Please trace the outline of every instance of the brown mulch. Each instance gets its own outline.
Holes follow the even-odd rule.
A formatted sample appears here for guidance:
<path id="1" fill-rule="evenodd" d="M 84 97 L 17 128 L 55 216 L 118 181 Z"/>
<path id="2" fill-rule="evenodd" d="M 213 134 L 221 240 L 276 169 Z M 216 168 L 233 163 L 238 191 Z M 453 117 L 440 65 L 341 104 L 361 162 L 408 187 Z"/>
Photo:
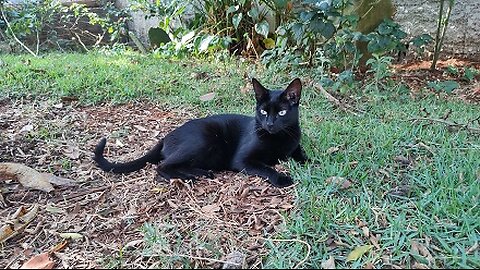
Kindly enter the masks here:
<path id="1" fill-rule="evenodd" d="M 442 59 L 437 62 L 436 70 L 430 70 L 431 60 L 421 60 L 409 59 L 400 63 L 393 65 L 393 69 L 394 73 L 392 77 L 395 81 L 403 81 L 411 90 L 412 96 L 415 97 L 421 94 L 427 86 L 427 82 L 437 82 L 449 80 L 456 81 L 459 83 L 460 87 L 454 91 L 454 97 L 457 97 L 468 103 L 480 104 L 480 74 L 476 75 L 474 81 L 470 82 L 463 78 L 465 68 L 475 68 L 476 70 L 480 70 L 480 60 L 473 58 L 452 57 L 447 59 Z M 457 68 L 459 74 L 455 75 L 451 74 L 447 71 L 448 67 L 452 67 Z"/>
<path id="2" fill-rule="evenodd" d="M 57 104 L 46 101 L 30 100 L 4 101 L 0 102 L 0 162 L 14 162 L 27 165 L 41 172 L 47 172 L 76 181 L 75 187 L 55 186 L 55 191 L 48 193 L 25 189 L 17 181 L 9 180 L 0 182 L 0 226 L 9 221 L 20 206 L 28 208 L 38 205 L 39 211 L 35 219 L 18 235 L 4 242 L 0 251 L 0 268 L 18 268 L 31 257 L 50 250 L 65 240 L 61 233 L 79 233 L 82 237 L 76 240 L 68 239 L 67 245 L 51 255 L 56 268 L 97 268 L 104 267 L 145 268 L 187 267 L 204 268 L 220 267 L 233 256 L 239 257 L 245 268 L 261 268 L 263 259 L 267 253 L 266 242 L 282 229 L 284 223 L 283 216 L 294 207 L 295 188 L 276 189 L 262 179 L 231 172 L 216 173 L 216 178 L 211 180 L 203 179 L 195 183 L 186 183 L 176 179 L 169 183 L 156 181 L 154 167 L 150 165 L 140 171 L 126 175 L 117 175 L 104 172 L 97 168 L 91 158 L 94 146 L 102 136 L 108 136 L 106 156 L 116 161 L 129 160 L 140 156 L 168 132 L 195 116 L 182 110 L 167 109 L 155 104 L 144 102 L 131 103 L 117 106 L 108 104 L 92 107 L 82 107 L 69 99 Z"/>

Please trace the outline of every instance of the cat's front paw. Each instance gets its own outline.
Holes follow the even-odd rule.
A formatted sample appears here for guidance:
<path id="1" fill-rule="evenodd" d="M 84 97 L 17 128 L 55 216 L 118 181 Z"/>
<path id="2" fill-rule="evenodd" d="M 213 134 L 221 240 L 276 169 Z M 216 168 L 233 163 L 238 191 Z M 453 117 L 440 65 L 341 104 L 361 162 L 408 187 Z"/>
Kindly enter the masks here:
<path id="1" fill-rule="evenodd" d="M 275 179 L 269 179 L 271 184 L 277 187 L 286 187 L 291 185 L 294 183 L 292 178 L 286 175 L 280 175 Z"/>

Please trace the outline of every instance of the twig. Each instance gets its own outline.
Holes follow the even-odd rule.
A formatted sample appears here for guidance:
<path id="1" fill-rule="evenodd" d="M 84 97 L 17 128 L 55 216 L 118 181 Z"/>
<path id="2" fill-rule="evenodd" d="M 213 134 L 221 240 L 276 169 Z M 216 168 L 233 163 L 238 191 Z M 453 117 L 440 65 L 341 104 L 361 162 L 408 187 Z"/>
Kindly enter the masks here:
<path id="1" fill-rule="evenodd" d="M 122 184 L 126 184 L 137 181 L 144 177 L 138 177 L 140 178 L 131 179 L 126 181 L 120 182 L 116 182 L 109 185 L 104 186 L 87 190 L 83 192 L 73 194 L 63 197 L 55 199 L 54 200 L 55 203 L 66 200 L 74 199 L 75 198 L 105 190 L 113 187 L 116 185 Z"/>
<path id="2" fill-rule="evenodd" d="M 10 24 L 5 15 L 3 9 L 3 7 L 0 7 L 0 11 L 3 19 L 7 25 L 7 27 L 10 31 L 14 39 L 23 47 L 31 54 L 35 57 L 37 57 L 37 54 L 36 54 L 21 41 L 19 40 L 12 29 Z"/>
<path id="3" fill-rule="evenodd" d="M 78 41 L 86 51 L 87 52 L 89 52 L 88 48 L 86 46 L 82 41 L 80 37 L 77 33 L 72 31 L 72 32 L 76 37 Z"/>
<path id="4" fill-rule="evenodd" d="M 342 103 L 337 99 L 330 94 L 319 84 L 314 83 L 316 84 L 312 85 L 321 92 L 327 99 L 329 101 L 339 108 L 346 112 L 348 112 L 354 114 L 355 116 L 359 116 L 360 115 L 356 112 L 354 111 L 358 111 L 363 112 L 347 104 Z"/>
<path id="5" fill-rule="evenodd" d="M 458 129 L 463 129 L 471 132 L 480 134 L 480 128 L 477 128 L 469 126 L 472 121 L 470 121 L 466 124 L 462 124 L 440 119 L 422 117 L 420 118 L 413 118 L 409 120 L 415 122 L 422 121 L 437 122 L 445 125 L 449 128 Z"/>

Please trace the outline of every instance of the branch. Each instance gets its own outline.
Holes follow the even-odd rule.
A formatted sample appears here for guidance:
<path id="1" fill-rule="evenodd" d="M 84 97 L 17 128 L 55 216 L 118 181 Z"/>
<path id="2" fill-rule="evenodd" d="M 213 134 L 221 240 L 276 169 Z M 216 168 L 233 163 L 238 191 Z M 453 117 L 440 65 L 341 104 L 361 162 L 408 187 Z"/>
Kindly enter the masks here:
<path id="1" fill-rule="evenodd" d="M 25 49 L 31 54 L 35 57 L 39 56 L 36 54 L 22 42 L 17 38 L 14 32 L 11 27 L 11 26 L 4 13 L 3 8 L 0 8 L 0 10 L 2 17 L 6 24 L 8 29 L 11 33 L 14 39 Z"/>
<path id="2" fill-rule="evenodd" d="M 459 130 L 463 129 L 473 133 L 480 134 L 480 128 L 472 127 L 471 128 L 470 123 L 472 123 L 476 120 L 470 121 L 466 124 L 462 124 L 449 121 L 443 119 L 439 119 L 422 117 L 420 118 L 413 118 L 409 120 L 414 122 L 423 121 L 428 121 L 432 123 L 434 122 L 441 123 L 447 126 L 448 129 L 455 130 Z M 478 119 L 479 118 L 475 119 L 478 120 Z"/>
<path id="3" fill-rule="evenodd" d="M 314 86 L 314 87 L 322 93 L 327 99 L 329 101 L 335 105 L 337 107 L 343 110 L 343 111 L 351 113 L 356 116 L 360 115 L 356 112 L 364 112 L 349 105 L 341 102 L 330 94 L 319 84 L 315 83 Z"/>

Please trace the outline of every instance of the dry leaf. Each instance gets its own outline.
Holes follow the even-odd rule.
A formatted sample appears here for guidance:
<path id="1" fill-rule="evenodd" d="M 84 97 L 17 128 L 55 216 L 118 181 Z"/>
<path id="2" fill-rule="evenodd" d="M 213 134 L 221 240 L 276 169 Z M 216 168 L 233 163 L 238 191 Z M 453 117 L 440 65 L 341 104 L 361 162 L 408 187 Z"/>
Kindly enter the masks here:
<path id="1" fill-rule="evenodd" d="M 79 148 L 75 146 L 69 145 L 63 151 L 64 155 L 72 159 L 78 159 L 80 156 L 80 150 Z"/>
<path id="2" fill-rule="evenodd" d="M 213 99 L 214 99 L 215 95 L 215 93 L 213 92 L 209 93 L 208 93 L 199 97 L 200 100 L 203 101 L 209 101 Z"/>
<path id="3" fill-rule="evenodd" d="M 336 269 L 334 257 L 333 259 L 333 256 L 330 256 L 328 260 L 324 261 L 321 262 L 321 268 L 324 269 Z"/>
<path id="4" fill-rule="evenodd" d="M 29 167 L 21 164 L 15 163 L 0 163 L 0 179 L 6 176 L 17 180 L 25 187 L 39 190 L 48 192 L 55 190 L 48 180 L 48 178 L 44 175 Z"/>
<path id="5" fill-rule="evenodd" d="M 364 267 L 364 269 L 375 269 L 374 265 L 372 263 L 368 262 Z"/>
<path id="6" fill-rule="evenodd" d="M 224 261 L 225 261 L 224 265 L 223 265 L 222 269 L 242 269 L 246 256 L 246 255 L 237 251 L 236 251 L 229 253 L 226 257 Z"/>
<path id="7" fill-rule="evenodd" d="M 140 125 L 134 125 L 134 127 L 140 131 L 145 132 L 149 130 L 144 127 Z"/>
<path id="8" fill-rule="evenodd" d="M 29 132 L 33 130 L 34 128 L 34 126 L 30 124 L 23 126 L 20 131 L 21 132 Z"/>
<path id="9" fill-rule="evenodd" d="M 341 149 L 338 147 L 329 147 L 331 148 L 327 149 L 327 154 L 332 154 L 339 151 Z"/>
<path id="10" fill-rule="evenodd" d="M 369 228 L 366 226 L 365 226 L 361 228 L 363 229 L 362 230 L 365 237 L 369 237 L 370 233 Z"/>
<path id="11" fill-rule="evenodd" d="M 364 246 L 359 246 L 354 249 L 347 257 L 347 262 L 350 261 L 357 260 L 372 248 L 373 248 L 373 245 L 362 245 Z"/>
<path id="12" fill-rule="evenodd" d="M 57 252 L 65 248 L 68 243 L 68 240 L 67 242 L 66 240 L 62 242 L 53 247 L 50 252 L 51 253 Z"/>
<path id="13" fill-rule="evenodd" d="M 203 212 L 208 215 L 210 216 L 215 214 L 214 213 L 219 211 L 220 209 L 220 207 L 216 204 L 210 204 L 212 205 L 207 205 L 202 207 L 202 212 Z"/>
<path id="14" fill-rule="evenodd" d="M 78 233 L 60 233 L 59 236 L 65 239 L 70 239 L 74 240 L 83 238 L 83 235 L 82 235 Z"/>
<path id="15" fill-rule="evenodd" d="M 421 263 L 415 262 L 412 267 L 412 269 L 429 269 L 431 268 L 426 265 Z"/>
<path id="16" fill-rule="evenodd" d="M 340 187 L 338 188 L 340 189 L 345 189 L 349 188 L 352 184 L 350 181 L 343 177 L 335 176 L 333 176 L 326 179 L 325 182 L 330 184 L 330 183 L 335 185 Z"/>
<path id="17" fill-rule="evenodd" d="M 54 265 L 54 263 L 50 258 L 48 254 L 49 253 L 42 253 L 40 254 L 35 256 L 30 259 L 22 265 L 20 269 L 53 269 Z"/>
<path id="18" fill-rule="evenodd" d="M 378 235 L 380 234 L 377 234 L 377 236 L 374 236 L 374 234 L 371 234 L 370 237 L 370 242 L 378 249 L 380 249 L 380 247 L 378 243 L 379 239 Z"/>
<path id="19" fill-rule="evenodd" d="M 44 209 L 48 212 L 56 214 L 62 213 L 66 213 L 66 211 L 65 210 L 58 207 L 53 206 L 51 205 L 47 205 L 46 209 Z"/>
<path id="20" fill-rule="evenodd" d="M 1 243 L 15 236 L 24 230 L 29 223 L 37 216 L 39 207 L 38 205 L 34 205 L 31 209 L 27 211 L 27 210 L 23 205 L 16 211 L 12 217 L 12 220 L 10 220 L 4 225 L 0 228 L 0 243 Z"/>
<path id="21" fill-rule="evenodd" d="M 431 264 L 434 262 L 434 258 L 425 246 L 413 240 L 409 243 L 411 243 L 411 253 L 414 254 L 419 254 L 426 258 L 430 265 Z"/>

